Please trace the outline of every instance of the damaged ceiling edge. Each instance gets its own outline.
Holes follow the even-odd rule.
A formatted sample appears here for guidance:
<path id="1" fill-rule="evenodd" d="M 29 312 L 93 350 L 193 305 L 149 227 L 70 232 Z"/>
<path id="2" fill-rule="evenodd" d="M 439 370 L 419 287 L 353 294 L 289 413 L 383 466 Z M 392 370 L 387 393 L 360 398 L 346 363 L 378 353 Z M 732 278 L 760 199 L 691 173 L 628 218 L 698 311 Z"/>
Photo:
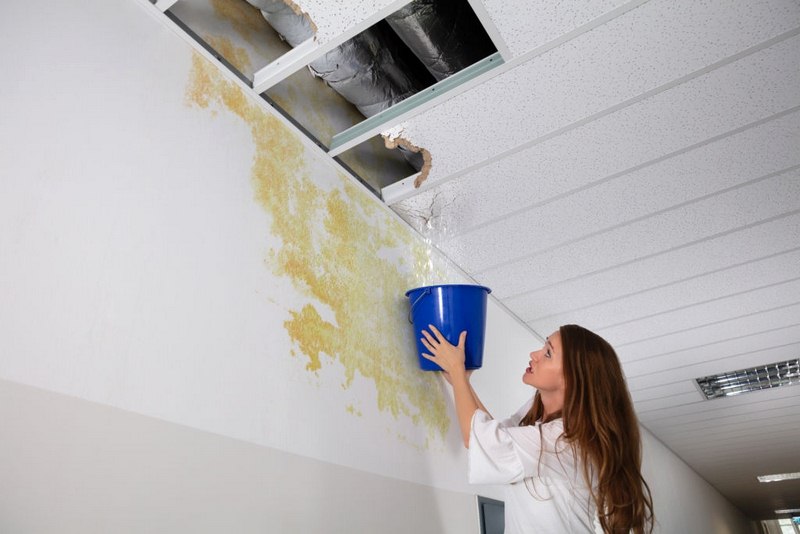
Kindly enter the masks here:
<path id="1" fill-rule="evenodd" d="M 313 39 L 317 41 L 317 35 L 319 32 L 317 25 L 315 24 L 310 15 L 301 8 L 297 3 L 292 0 L 282 0 L 282 2 L 288 6 L 295 14 L 306 19 L 314 35 Z"/>
<path id="2" fill-rule="evenodd" d="M 425 182 L 430 172 L 432 165 L 432 158 L 430 153 L 427 149 L 416 146 L 408 140 L 399 136 L 395 137 L 383 136 L 385 145 L 388 149 L 394 149 L 402 147 L 414 153 L 421 153 L 423 162 L 420 172 L 403 180 L 413 179 L 413 188 L 418 189 Z"/>

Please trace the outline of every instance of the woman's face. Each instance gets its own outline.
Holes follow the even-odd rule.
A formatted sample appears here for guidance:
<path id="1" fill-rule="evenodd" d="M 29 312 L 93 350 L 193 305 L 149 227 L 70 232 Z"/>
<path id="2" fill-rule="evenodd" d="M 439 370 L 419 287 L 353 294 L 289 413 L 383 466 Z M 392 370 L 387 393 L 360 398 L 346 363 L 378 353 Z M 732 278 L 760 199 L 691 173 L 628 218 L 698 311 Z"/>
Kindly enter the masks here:
<path id="1" fill-rule="evenodd" d="M 524 383 L 534 387 L 543 392 L 554 392 L 564 389 L 564 380 L 562 364 L 562 350 L 559 332 L 557 331 L 548 337 L 543 348 L 530 353 L 530 363 L 522 378 Z"/>

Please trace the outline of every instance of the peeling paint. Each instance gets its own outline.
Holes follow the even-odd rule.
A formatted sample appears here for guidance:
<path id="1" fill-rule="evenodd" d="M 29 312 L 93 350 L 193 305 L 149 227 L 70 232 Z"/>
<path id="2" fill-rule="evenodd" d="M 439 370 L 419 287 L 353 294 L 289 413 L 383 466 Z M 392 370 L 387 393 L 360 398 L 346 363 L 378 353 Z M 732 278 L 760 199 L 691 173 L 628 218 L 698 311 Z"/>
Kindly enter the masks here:
<path id="1" fill-rule="evenodd" d="M 423 158 L 423 165 L 418 176 L 416 178 L 414 182 L 414 187 L 418 189 L 427 178 L 430 172 L 432 163 L 432 158 L 430 152 L 426 149 L 416 146 L 406 139 L 401 137 L 391 137 L 384 135 L 385 146 L 390 149 L 394 149 L 401 146 L 413 152 L 422 154 Z"/>
<path id="2" fill-rule="evenodd" d="M 434 374 L 421 372 L 417 367 L 413 336 L 406 321 L 407 307 L 404 291 L 416 285 L 415 262 L 425 258 L 425 248 L 401 222 L 383 212 L 369 194 L 343 174 L 331 171 L 329 191 L 309 177 L 308 162 L 315 156 L 307 154 L 299 136 L 232 81 L 226 80 L 210 62 L 195 53 L 186 94 L 187 104 L 204 110 L 231 113 L 249 126 L 256 149 L 251 174 L 256 200 L 271 217 L 270 233 L 280 238 L 283 244 L 268 255 L 268 264 L 275 275 L 289 277 L 297 291 L 310 300 L 299 309 L 289 310 L 284 327 L 295 347 L 307 358 L 306 369 L 313 374 L 324 365 L 321 355 L 325 354 L 344 367 L 344 389 L 350 388 L 357 373 L 375 385 L 378 410 L 391 413 L 394 418 L 407 417 L 416 425 L 426 428 L 425 447 L 432 437 L 444 438 L 450 423 L 443 391 Z M 423 438 L 414 434 L 414 442 Z"/>
<path id="3" fill-rule="evenodd" d="M 315 23 L 311 18 L 309 14 L 302 10 L 302 9 L 298 4 L 291 0 L 283 0 L 284 3 L 291 8 L 294 13 L 307 19 L 312 30 L 315 35 L 314 39 L 316 40 L 316 34 L 318 33 L 318 29 Z"/>

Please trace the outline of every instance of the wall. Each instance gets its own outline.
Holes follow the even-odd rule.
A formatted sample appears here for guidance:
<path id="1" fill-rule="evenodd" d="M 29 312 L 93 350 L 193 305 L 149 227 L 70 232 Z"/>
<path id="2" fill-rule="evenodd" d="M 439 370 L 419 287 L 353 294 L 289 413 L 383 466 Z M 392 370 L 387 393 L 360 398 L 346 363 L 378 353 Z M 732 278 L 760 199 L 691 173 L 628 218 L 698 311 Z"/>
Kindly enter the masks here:
<path id="1" fill-rule="evenodd" d="M 437 377 L 417 370 L 403 291 L 433 281 L 465 281 L 458 271 L 434 253 L 430 269 L 424 241 L 232 77 L 226 76 L 144 0 L 89 0 L 79 3 L 5 3 L 0 10 L 0 67 L 8 80 L 0 86 L 0 251 L 0 392 L 3 396 L 0 424 L 8 436 L 0 441 L 0 473 L 6 482 L 0 496 L 0 531 L 116 532 L 218 530 L 232 520 L 240 533 L 278 526 L 310 532 L 476 532 L 474 492 L 500 498 L 499 490 L 465 485 L 465 458 L 444 385 Z M 474 382 L 494 414 L 510 413 L 529 394 L 521 384 L 508 388 L 508 377 L 522 374 L 530 348 L 540 342 L 499 306 L 490 305 L 486 365 Z M 665 481 L 660 467 L 680 461 L 661 449 L 654 457 L 653 484 L 658 500 L 685 507 L 683 488 L 700 481 L 690 470 Z M 696 497 L 727 526 L 741 520 L 712 489 Z M 661 513 L 663 533 L 675 531 L 670 513 Z"/>
<path id="2" fill-rule="evenodd" d="M 759 532 L 757 523 L 751 521 L 729 502 L 715 489 L 698 475 L 646 429 L 643 433 L 643 474 L 652 490 L 659 532 L 674 533 L 754 534 Z"/>
<path id="3" fill-rule="evenodd" d="M 0 531 L 8 533 L 37 532 L 342 532 L 474 532 L 475 517 L 465 512 L 475 509 L 474 496 L 442 490 L 367 473 L 263 447 L 31 387 L 0 381 L 0 418 L 4 428 L 0 454 L 0 477 L 6 482 L 0 492 Z"/>

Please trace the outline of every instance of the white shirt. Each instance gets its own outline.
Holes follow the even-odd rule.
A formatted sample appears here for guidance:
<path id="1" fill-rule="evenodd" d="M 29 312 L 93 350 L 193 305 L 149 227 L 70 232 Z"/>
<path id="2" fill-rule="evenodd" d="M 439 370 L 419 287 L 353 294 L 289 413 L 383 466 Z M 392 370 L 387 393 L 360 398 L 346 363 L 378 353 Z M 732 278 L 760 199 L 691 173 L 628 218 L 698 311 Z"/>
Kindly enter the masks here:
<path id="1" fill-rule="evenodd" d="M 469 464 L 469 482 L 476 484 L 507 484 L 505 504 L 505 534 L 554 534 L 577 533 L 602 534 L 591 494 L 584 481 L 582 469 L 569 444 L 559 438 L 563 432 L 563 420 L 559 419 L 543 424 L 537 423 L 532 426 L 517 426 L 532 405 L 532 399 L 509 419 L 497 421 L 481 410 L 476 410 L 471 422 L 468 456 Z"/>

